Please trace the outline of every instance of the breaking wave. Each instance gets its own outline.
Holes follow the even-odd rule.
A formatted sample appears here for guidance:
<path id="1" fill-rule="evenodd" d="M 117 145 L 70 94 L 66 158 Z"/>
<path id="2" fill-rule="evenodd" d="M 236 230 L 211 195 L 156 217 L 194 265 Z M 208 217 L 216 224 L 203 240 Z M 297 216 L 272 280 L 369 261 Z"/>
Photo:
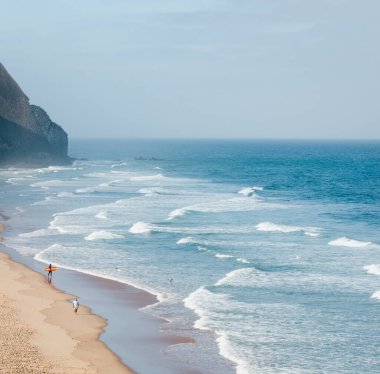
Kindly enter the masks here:
<path id="1" fill-rule="evenodd" d="M 95 217 L 100 219 L 104 219 L 104 220 L 108 219 L 108 216 L 106 211 L 102 211 L 98 213 L 98 215 L 97 213 Z"/>
<path id="2" fill-rule="evenodd" d="M 379 275 L 380 275 L 380 264 L 370 264 L 372 265 L 364 266 L 363 269 L 367 271 L 368 274 Z"/>
<path id="3" fill-rule="evenodd" d="M 319 228 L 309 227 L 290 226 L 286 225 L 280 225 L 269 222 L 263 222 L 256 225 L 256 229 L 259 231 L 272 232 L 289 233 L 296 232 L 302 232 L 306 235 L 311 236 L 318 236 L 319 234 Z"/>
<path id="4" fill-rule="evenodd" d="M 178 217 L 182 216 L 186 214 L 187 210 L 186 208 L 178 208 L 180 209 L 176 209 L 169 213 L 168 219 L 171 220 L 177 217 Z"/>
<path id="5" fill-rule="evenodd" d="M 93 240 L 112 239 L 119 239 L 123 238 L 123 235 L 113 233 L 106 231 L 105 231 L 99 230 L 101 231 L 96 231 L 90 234 L 85 237 L 85 240 L 91 241 Z"/>
<path id="6" fill-rule="evenodd" d="M 252 187 L 248 187 L 241 189 L 238 193 L 248 197 L 252 196 L 257 191 L 261 191 L 264 189 L 261 187 L 254 186 Z"/>
<path id="7" fill-rule="evenodd" d="M 215 286 L 244 286 L 252 283 L 252 277 L 253 275 L 257 275 L 261 272 L 255 268 L 243 268 L 232 271 L 226 275 L 226 276 L 215 283 Z"/>
<path id="8" fill-rule="evenodd" d="M 240 212 L 253 211 L 267 209 L 287 209 L 295 206 L 276 203 L 265 202 L 253 196 L 252 198 L 248 199 L 245 197 L 236 197 L 191 205 L 186 207 L 180 208 L 174 210 L 169 213 L 168 218 L 170 220 L 174 218 L 182 216 L 189 212 L 212 213 L 235 212 Z"/>
<path id="9" fill-rule="evenodd" d="M 130 233 L 137 234 L 145 234 L 149 233 L 153 231 L 153 228 L 151 224 L 143 222 L 138 222 L 134 224 L 133 225 L 129 230 Z"/>
<path id="10" fill-rule="evenodd" d="M 230 314 L 232 309 L 236 313 L 241 313 L 245 311 L 253 313 L 252 312 L 247 304 L 232 301 L 228 295 L 221 293 L 215 293 L 208 290 L 204 287 L 200 287 L 189 295 L 183 300 L 185 307 L 186 307 L 194 311 L 199 318 L 194 323 L 194 328 L 202 330 L 207 330 L 215 332 L 218 337 L 217 341 L 219 349 L 221 355 L 236 363 L 237 365 L 236 372 L 239 374 L 247 374 L 252 372 L 249 364 L 240 357 L 242 354 L 239 355 L 235 353 L 233 346 L 228 337 L 230 332 L 229 332 L 222 327 L 226 326 L 220 318 L 221 315 L 225 315 L 226 312 Z"/>
<path id="11" fill-rule="evenodd" d="M 346 237 L 341 237 L 339 238 L 329 242 L 328 244 L 332 246 L 340 246 L 354 248 L 362 248 L 373 249 L 380 248 L 380 245 L 369 242 L 360 241 L 352 239 L 350 239 Z"/>
<path id="12" fill-rule="evenodd" d="M 235 256 L 222 254 L 217 253 L 216 255 L 215 253 L 215 257 L 219 258 L 220 259 L 225 259 L 232 258 Z"/>
<path id="13" fill-rule="evenodd" d="M 237 258 L 236 261 L 243 264 L 248 264 L 251 263 L 247 260 L 243 258 Z"/>
<path id="14" fill-rule="evenodd" d="M 198 242 L 198 241 L 191 237 L 187 237 L 179 239 L 176 243 L 179 244 L 197 244 Z"/>

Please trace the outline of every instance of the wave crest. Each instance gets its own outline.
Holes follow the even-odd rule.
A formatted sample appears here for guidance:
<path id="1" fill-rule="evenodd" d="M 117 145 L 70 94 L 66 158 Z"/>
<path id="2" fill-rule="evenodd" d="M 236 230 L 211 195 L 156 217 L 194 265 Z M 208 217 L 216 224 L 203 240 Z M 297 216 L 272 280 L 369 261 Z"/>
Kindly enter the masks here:
<path id="1" fill-rule="evenodd" d="M 107 211 L 102 211 L 98 213 L 98 215 L 97 213 L 95 217 L 101 219 L 107 220 L 108 218 Z"/>
<path id="2" fill-rule="evenodd" d="M 235 256 L 222 254 L 217 253 L 216 255 L 215 253 L 215 257 L 221 259 L 225 259 L 232 258 Z"/>
<path id="3" fill-rule="evenodd" d="M 215 286 L 243 286 L 247 284 L 250 284 L 252 280 L 252 276 L 254 273 L 258 274 L 259 272 L 257 269 L 253 268 L 242 268 L 233 271 L 227 274 L 226 276 L 215 283 Z"/>
<path id="4" fill-rule="evenodd" d="M 176 243 L 179 244 L 194 244 L 198 242 L 193 238 L 191 237 L 187 237 L 179 239 Z"/>
<path id="5" fill-rule="evenodd" d="M 352 248 L 365 248 L 369 249 L 374 248 L 380 248 L 380 245 L 369 242 L 360 241 L 352 239 L 345 237 L 340 237 L 340 238 L 330 241 L 328 244 L 332 246 L 340 246 Z"/>
<path id="6" fill-rule="evenodd" d="M 178 217 L 182 216 L 186 214 L 187 210 L 186 208 L 179 208 L 174 210 L 169 213 L 168 220 L 171 220 L 177 217 Z"/>
<path id="7" fill-rule="evenodd" d="M 263 189 L 263 187 L 254 186 L 252 187 L 246 187 L 237 192 L 247 197 L 253 196 L 256 191 L 262 191 Z"/>
<path id="8" fill-rule="evenodd" d="M 123 238 L 123 236 L 119 234 L 112 233 L 107 231 L 99 230 L 101 231 L 97 231 L 93 232 L 85 237 L 85 240 L 91 241 L 93 240 L 112 239 L 119 239 Z"/>
<path id="9" fill-rule="evenodd" d="M 154 230 L 153 229 L 151 224 L 140 221 L 134 224 L 133 225 L 129 230 L 130 233 L 137 234 L 145 234 L 149 233 Z"/>
<path id="10" fill-rule="evenodd" d="M 367 271 L 368 274 L 379 275 L 380 275 L 380 264 L 370 264 L 372 265 L 364 266 L 363 269 Z"/>
<path id="11" fill-rule="evenodd" d="M 373 293 L 371 297 L 372 298 L 379 300 L 380 300 L 380 291 L 377 291 Z"/>
<path id="12" fill-rule="evenodd" d="M 290 226 L 286 225 L 280 225 L 269 222 L 262 222 L 255 226 L 258 231 L 271 232 L 289 233 L 296 232 L 302 232 L 306 235 L 311 236 L 318 236 L 319 234 L 319 229 L 318 228 L 310 227 Z"/>

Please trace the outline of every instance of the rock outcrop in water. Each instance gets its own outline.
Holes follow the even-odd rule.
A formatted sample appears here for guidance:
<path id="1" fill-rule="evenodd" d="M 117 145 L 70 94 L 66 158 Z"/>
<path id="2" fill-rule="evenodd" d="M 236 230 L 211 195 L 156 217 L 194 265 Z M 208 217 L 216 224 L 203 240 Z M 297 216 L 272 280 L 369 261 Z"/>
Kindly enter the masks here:
<path id="1" fill-rule="evenodd" d="M 52 121 L 44 110 L 37 106 L 29 104 L 29 99 L 0 62 L 0 165 L 19 165 L 42 166 L 53 164 L 66 164 L 72 160 L 67 156 L 68 144 L 68 138 L 66 132 L 58 125 Z"/>

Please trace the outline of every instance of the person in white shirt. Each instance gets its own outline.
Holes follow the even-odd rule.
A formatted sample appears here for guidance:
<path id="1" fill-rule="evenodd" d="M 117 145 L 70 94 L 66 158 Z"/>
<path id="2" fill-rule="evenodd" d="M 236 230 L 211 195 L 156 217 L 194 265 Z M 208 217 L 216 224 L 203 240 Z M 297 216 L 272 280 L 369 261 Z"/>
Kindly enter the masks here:
<path id="1" fill-rule="evenodd" d="M 76 314 L 79 307 L 79 303 L 77 299 L 77 298 L 72 302 L 73 304 L 74 311 Z"/>

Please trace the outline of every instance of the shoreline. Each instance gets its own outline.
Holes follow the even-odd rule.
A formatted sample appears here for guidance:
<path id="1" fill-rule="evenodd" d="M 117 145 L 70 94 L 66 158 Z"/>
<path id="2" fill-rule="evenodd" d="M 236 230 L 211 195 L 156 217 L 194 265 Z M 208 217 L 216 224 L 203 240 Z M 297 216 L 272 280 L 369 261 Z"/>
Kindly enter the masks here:
<path id="1" fill-rule="evenodd" d="M 105 373 L 110 372 L 130 374 L 134 372 L 122 363 L 120 359 L 99 339 L 106 325 L 106 321 L 93 313 L 87 306 L 81 305 L 77 313 L 73 313 L 71 301 L 75 296 L 60 291 L 46 282 L 43 276 L 10 259 L 9 255 L 0 251 L 0 277 L 2 286 L 1 301 L 2 342 L 1 347 L 2 369 L 11 372 L 23 372 L 38 373 L 42 372 L 63 373 L 68 371 L 78 373 Z"/>
<path id="2" fill-rule="evenodd" d="M 10 271 L 8 277 L 19 276 L 29 282 L 32 278 L 40 294 L 42 289 L 51 295 L 55 294 L 60 309 L 64 308 L 68 314 L 58 322 L 53 316 L 58 312 L 55 302 L 39 313 L 45 313 L 46 324 L 58 325 L 62 330 L 70 329 L 70 319 L 74 314 L 69 300 L 75 298 L 78 293 L 81 304 L 77 318 L 81 313 L 94 319 L 94 324 L 91 328 L 91 342 L 82 341 L 76 332 L 71 330 L 72 338 L 78 346 L 83 347 L 83 354 L 79 354 L 84 362 L 88 362 L 88 369 L 79 368 L 77 372 L 92 372 L 94 366 L 101 373 L 126 373 L 145 372 L 154 368 L 156 373 L 193 372 L 193 366 L 188 363 L 174 362 L 169 360 L 165 362 L 162 355 L 168 347 L 180 344 L 196 343 L 194 339 L 189 336 L 179 336 L 171 331 L 161 331 L 160 326 L 170 321 L 144 313 L 139 309 L 159 302 L 156 296 L 144 290 L 117 281 L 63 268 L 53 274 L 53 282 L 49 285 L 41 270 L 44 264 L 32 258 L 22 256 L 3 242 L 0 250 L 0 259 L 1 267 L 9 265 Z M 92 356 L 110 357 L 106 360 L 108 368 L 103 372 L 103 358 L 97 361 Z M 86 345 L 94 345 L 98 353 L 93 355 L 86 349 Z M 47 329 L 39 325 L 37 330 L 31 326 L 35 334 L 42 334 L 41 329 Z M 119 315 L 124 314 L 121 318 L 116 317 L 119 323 L 115 324 L 114 315 Z M 99 295 L 107 297 L 99 305 Z M 120 320 L 124 320 L 127 316 L 127 322 L 120 326 Z M 0 224 L 0 233 L 4 228 L 4 224 Z M 74 288 L 78 288 L 78 292 L 72 292 Z M 110 371 L 110 366 L 115 368 Z M 84 305 L 92 305 L 90 308 Z M 71 335 L 68 330 L 66 334 Z M 23 305 L 19 304 L 18 309 Z M 128 339 L 124 340 L 127 335 Z"/>

